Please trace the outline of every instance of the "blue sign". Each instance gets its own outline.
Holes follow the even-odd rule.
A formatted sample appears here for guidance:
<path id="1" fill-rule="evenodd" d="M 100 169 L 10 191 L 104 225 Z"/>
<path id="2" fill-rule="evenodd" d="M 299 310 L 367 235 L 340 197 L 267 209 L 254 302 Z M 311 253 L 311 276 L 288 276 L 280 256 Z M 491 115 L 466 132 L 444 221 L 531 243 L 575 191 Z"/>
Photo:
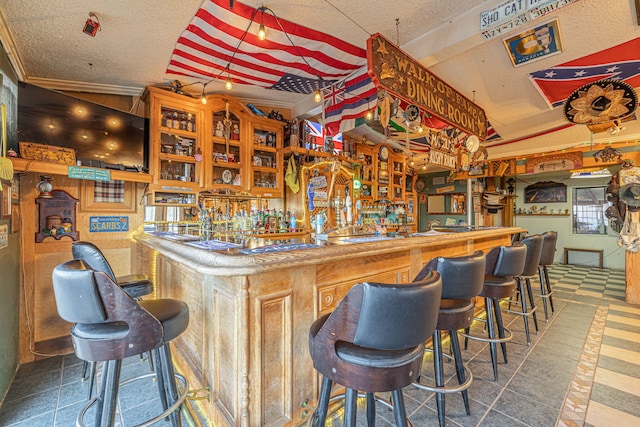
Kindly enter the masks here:
<path id="1" fill-rule="evenodd" d="M 109 170 L 94 168 L 74 166 L 68 166 L 68 176 L 71 178 L 88 180 L 101 181 L 110 181 L 111 179 Z"/>
<path id="2" fill-rule="evenodd" d="M 129 218 L 126 216 L 90 216 L 90 232 L 123 232 L 129 230 Z"/>

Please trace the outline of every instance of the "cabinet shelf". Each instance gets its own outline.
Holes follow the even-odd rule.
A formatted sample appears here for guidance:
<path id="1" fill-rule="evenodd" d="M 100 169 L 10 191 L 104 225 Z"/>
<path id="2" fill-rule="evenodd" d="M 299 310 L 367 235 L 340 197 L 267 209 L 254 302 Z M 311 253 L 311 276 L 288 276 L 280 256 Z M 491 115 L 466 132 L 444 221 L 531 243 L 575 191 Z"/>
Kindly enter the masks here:
<path id="1" fill-rule="evenodd" d="M 163 160 L 174 161 L 184 163 L 196 163 L 196 161 L 194 157 L 193 156 L 181 155 L 163 153 L 158 156 L 158 158 Z"/>
<path id="2" fill-rule="evenodd" d="M 192 131 L 183 130 L 174 128 L 170 128 L 165 126 L 160 126 L 159 130 L 162 132 L 189 137 L 190 138 L 195 138 L 196 136 L 196 132 Z"/>
<path id="3" fill-rule="evenodd" d="M 25 172 L 43 173 L 57 175 L 68 175 L 68 169 L 70 165 L 20 158 L 10 158 L 13 164 L 14 170 L 16 172 Z M 153 177 L 149 174 L 140 172 L 132 172 L 109 169 L 104 169 L 109 171 L 112 180 L 120 180 L 134 182 L 150 183 Z M 97 169 L 104 170 L 99 168 L 94 168 Z"/>
<path id="4" fill-rule="evenodd" d="M 530 214 L 521 214 L 519 213 L 514 215 L 519 216 L 552 216 L 567 217 L 571 215 L 569 214 L 563 214 L 565 213 L 557 214 L 546 213 Z"/>

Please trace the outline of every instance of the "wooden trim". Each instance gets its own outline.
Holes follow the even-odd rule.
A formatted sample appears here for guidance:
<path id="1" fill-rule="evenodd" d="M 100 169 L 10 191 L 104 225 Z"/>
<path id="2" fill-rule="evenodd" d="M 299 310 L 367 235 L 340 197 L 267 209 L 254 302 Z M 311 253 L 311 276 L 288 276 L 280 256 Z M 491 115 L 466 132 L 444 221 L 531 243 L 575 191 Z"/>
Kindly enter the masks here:
<path id="1" fill-rule="evenodd" d="M 121 203 L 117 202 L 112 203 L 108 202 L 94 202 L 94 181 L 81 181 L 80 186 L 81 197 L 80 198 L 80 212 L 109 212 L 132 213 L 136 213 L 137 209 L 137 202 L 138 198 L 137 187 L 132 181 L 124 181 L 124 202 Z"/>
<path id="2" fill-rule="evenodd" d="M 640 0 L 635 0 L 635 7 L 637 22 L 640 27 Z"/>

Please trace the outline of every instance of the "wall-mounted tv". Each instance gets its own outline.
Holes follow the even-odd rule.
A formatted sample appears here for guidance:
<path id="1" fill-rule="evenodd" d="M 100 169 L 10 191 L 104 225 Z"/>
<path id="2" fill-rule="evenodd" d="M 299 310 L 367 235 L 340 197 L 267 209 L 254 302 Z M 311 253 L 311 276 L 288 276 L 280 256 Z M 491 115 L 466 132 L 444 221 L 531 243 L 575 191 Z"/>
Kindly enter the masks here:
<path id="1" fill-rule="evenodd" d="M 148 170 L 148 119 L 125 112 L 113 109 L 55 91 L 20 82 L 18 90 L 18 141 L 36 143 L 71 148 L 76 151 L 76 159 L 86 166 L 102 167 L 129 170 Z M 20 147 L 9 147 L 18 152 Z"/>

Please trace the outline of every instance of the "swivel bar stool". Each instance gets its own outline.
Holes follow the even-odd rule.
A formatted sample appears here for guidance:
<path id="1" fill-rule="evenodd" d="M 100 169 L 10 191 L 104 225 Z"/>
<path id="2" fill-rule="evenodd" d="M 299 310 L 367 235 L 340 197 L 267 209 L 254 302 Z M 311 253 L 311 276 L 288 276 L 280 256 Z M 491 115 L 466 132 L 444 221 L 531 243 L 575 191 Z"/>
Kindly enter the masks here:
<path id="1" fill-rule="evenodd" d="M 153 284 L 147 276 L 139 274 L 116 277 L 109 263 L 104 255 L 96 245 L 90 242 L 84 241 L 72 242 L 72 254 L 74 259 L 79 259 L 84 261 L 89 265 L 91 269 L 104 272 L 126 292 L 130 296 L 135 299 L 139 299 L 143 296 L 153 293 Z M 95 376 L 96 363 L 83 362 L 82 379 L 89 379 L 88 398 L 92 398 L 93 387 Z M 89 373 L 87 376 L 87 368 L 89 368 Z M 152 363 L 151 359 L 148 360 Z"/>
<path id="2" fill-rule="evenodd" d="M 106 273 L 93 270 L 82 260 L 72 260 L 55 267 L 52 276 L 54 293 L 57 309 L 61 318 L 74 324 L 71 329 L 71 337 L 77 358 L 90 362 L 105 361 L 99 393 L 82 408 L 76 420 L 77 427 L 84 427 L 84 416 L 91 405 L 96 405 L 95 426 L 110 427 L 114 426 L 122 359 L 145 352 L 154 351 L 156 358 L 156 373 L 143 375 L 156 377 L 164 412 L 141 425 L 147 426 L 169 416 L 174 427 L 181 426 L 180 409 L 187 394 L 187 383 L 183 376 L 174 373 L 169 343 L 187 329 L 189 318 L 189 308 L 184 302 L 171 299 L 158 299 L 146 301 L 135 301 L 118 286 Z M 183 391 L 178 393 L 176 377 L 183 383 Z"/>
<path id="3" fill-rule="evenodd" d="M 513 301 L 513 294 L 508 307 L 505 311 L 514 314 L 522 316 L 524 322 L 527 344 L 530 345 L 530 338 L 529 317 L 533 317 L 536 333 L 538 332 L 538 328 L 536 312 L 537 308 L 535 304 L 531 286 L 530 279 L 537 274 L 541 251 L 542 251 L 543 239 L 541 235 L 532 235 L 524 239 L 519 242 L 526 246 L 527 250 L 524 267 L 521 273 L 516 275 L 516 280 L 518 287 L 517 294 L 519 297 L 519 301 Z M 512 302 L 521 305 L 521 311 L 511 310 Z M 529 300 L 529 308 L 527 305 L 527 296 Z"/>
<path id="4" fill-rule="evenodd" d="M 542 234 L 543 240 L 542 252 L 540 258 L 538 269 L 539 278 L 541 290 L 541 294 L 545 315 L 545 320 L 548 321 L 548 315 L 547 300 L 548 300 L 552 315 L 554 313 L 554 309 L 552 295 L 552 291 L 549 279 L 547 266 L 552 265 L 554 261 L 554 257 L 556 249 L 557 237 L 557 232 L 553 231 L 548 231 Z"/>
<path id="5" fill-rule="evenodd" d="M 430 260 L 414 280 L 421 280 L 423 276 L 433 270 L 438 271 L 442 279 L 442 296 L 436 328 L 433 334 L 434 368 L 436 387 L 425 386 L 419 382 L 414 382 L 414 386 L 421 389 L 435 392 L 440 427 L 445 425 L 445 393 L 461 392 L 467 416 L 470 412 L 467 389 L 471 384 L 473 377 L 470 371 L 464 366 L 457 331 L 469 327 L 473 321 L 475 306 L 475 297 L 479 295 L 483 287 L 486 259 L 483 251 L 478 251 L 471 255 L 452 258 L 438 257 Z M 441 335 L 441 331 L 448 331 L 454 358 L 459 387 L 445 387 L 444 381 L 443 358 Z"/>
<path id="6" fill-rule="evenodd" d="M 486 265 L 483 286 L 480 296 L 484 297 L 485 308 L 488 337 L 482 337 L 470 334 L 469 326 L 462 335 L 465 337 L 465 349 L 469 338 L 489 343 L 494 376 L 494 380 L 498 381 L 497 354 L 497 343 L 501 344 L 504 361 L 507 363 L 507 357 L 506 342 L 512 339 L 512 333 L 504 327 L 499 304 L 500 299 L 511 297 L 516 287 L 516 276 L 523 272 L 528 247 L 518 242 L 511 246 L 501 246 L 493 248 L 486 256 Z M 497 326 L 498 336 L 495 331 Z"/>
<path id="7" fill-rule="evenodd" d="M 311 326 L 309 336 L 309 348 L 314 367 L 323 376 L 318 405 L 311 420 L 315 426 L 325 426 L 333 382 L 345 386 L 345 403 L 344 426 L 355 426 L 356 416 L 356 398 L 359 390 L 366 393 L 368 426 L 375 426 L 375 392 L 392 392 L 395 421 L 397 426 L 408 426 L 402 389 L 414 382 L 420 373 L 426 340 L 433 334 L 437 321 L 442 289 L 440 274 L 431 271 L 423 280 L 408 284 L 388 284 L 367 282 L 354 285 L 332 313 L 319 318 Z"/>

